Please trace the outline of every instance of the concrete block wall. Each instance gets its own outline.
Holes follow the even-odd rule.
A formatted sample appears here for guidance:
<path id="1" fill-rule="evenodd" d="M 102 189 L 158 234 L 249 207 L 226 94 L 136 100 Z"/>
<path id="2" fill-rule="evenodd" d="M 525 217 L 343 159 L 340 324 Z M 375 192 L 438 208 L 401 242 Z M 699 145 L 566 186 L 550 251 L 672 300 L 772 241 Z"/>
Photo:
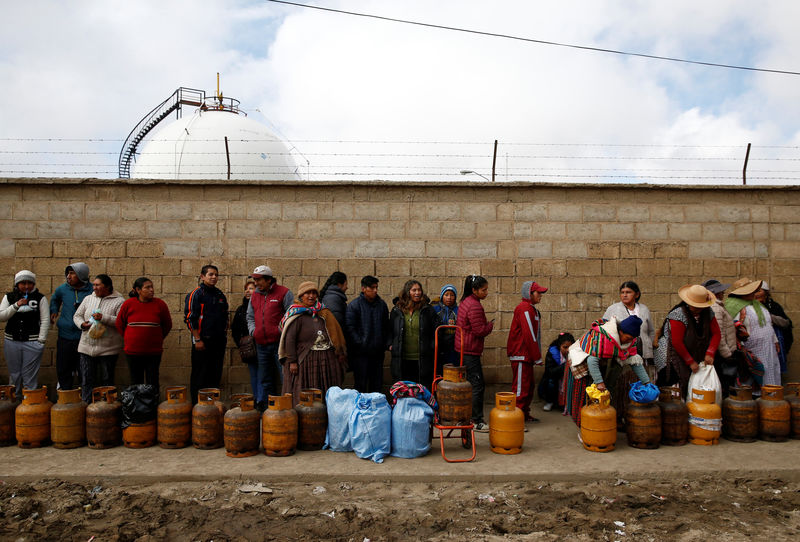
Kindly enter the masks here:
<path id="1" fill-rule="evenodd" d="M 658 325 L 677 298 L 678 287 L 711 277 L 730 282 L 744 275 L 769 281 L 776 298 L 797 323 L 800 316 L 800 187 L 680 187 L 641 185 L 576 185 L 487 183 L 307 182 L 295 184 L 264 182 L 37 179 L 0 179 L 0 280 L 9 291 L 15 271 L 26 267 L 37 273 L 40 290 L 48 296 L 63 280 L 63 270 L 70 261 L 87 261 L 93 273 L 109 273 L 119 291 L 127 292 L 134 279 L 144 274 L 154 280 L 157 294 L 172 308 L 175 328 L 168 338 L 161 371 L 163 384 L 188 384 L 190 340 L 182 320 L 183 297 L 195 284 L 202 264 L 218 264 L 222 277 L 219 285 L 228 297 L 233 310 L 240 304 L 243 280 L 257 264 L 270 264 L 281 282 L 294 290 L 304 279 L 321 283 L 336 269 L 350 276 L 349 298 L 358 294 L 360 277 L 368 273 L 380 277 L 380 294 L 390 302 L 410 276 L 419 280 L 432 298 L 449 281 L 461 290 L 465 275 L 477 272 L 489 278 L 490 294 L 483 307 L 496 322 L 495 332 L 487 338 L 483 364 L 490 391 L 508 388 L 512 373 L 504 352 L 507 333 L 522 281 L 532 278 L 551 288 L 540 306 L 543 316 L 543 339 L 549 343 L 561 330 L 579 334 L 615 300 L 620 282 L 635 279 Z M 232 392 L 249 389 L 247 370 L 230 351 L 222 383 Z M 55 387 L 55 330 L 48 344 L 40 377 L 42 383 Z M 798 347 L 791 354 L 790 378 L 800 377 Z M 122 359 L 117 370 L 120 384 L 127 383 L 127 369 Z M 0 378 L 8 376 L 3 362 Z"/>

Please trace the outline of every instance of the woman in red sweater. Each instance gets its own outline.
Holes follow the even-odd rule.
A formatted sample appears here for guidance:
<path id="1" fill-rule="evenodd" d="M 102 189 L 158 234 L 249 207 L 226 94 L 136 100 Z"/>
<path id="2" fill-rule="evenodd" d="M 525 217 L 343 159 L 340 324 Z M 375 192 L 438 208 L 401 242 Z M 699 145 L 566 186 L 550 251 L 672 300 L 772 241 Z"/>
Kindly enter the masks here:
<path id="1" fill-rule="evenodd" d="M 134 283 L 128 299 L 122 305 L 117 315 L 116 324 L 118 330 L 124 339 L 124 350 L 127 356 L 132 384 L 151 384 L 159 391 L 159 369 L 163 348 L 163 340 L 173 327 L 169 309 L 164 301 L 154 297 L 153 281 L 145 277 L 139 277 Z"/>
<path id="2" fill-rule="evenodd" d="M 481 361 L 481 356 L 484 346 L 484 338 L 490 334 L 493 328 L 493 321 L 487 321 L 481 302 L 488 294 L 488 281 L 483 277 L 476 275 L 471 275 L 466 278 L 462 298 L 456 323 L 455 347 L 456 351 L 462 352 L 462 329 L 463 331 L 463 362 L 467 372 L 467 379 L 472 386 L 472 421 L 475 425 L 475 431 L 482 432 L 489 432 L 489 426 L 484 421 L 483 415 L 485 386 Z"/>

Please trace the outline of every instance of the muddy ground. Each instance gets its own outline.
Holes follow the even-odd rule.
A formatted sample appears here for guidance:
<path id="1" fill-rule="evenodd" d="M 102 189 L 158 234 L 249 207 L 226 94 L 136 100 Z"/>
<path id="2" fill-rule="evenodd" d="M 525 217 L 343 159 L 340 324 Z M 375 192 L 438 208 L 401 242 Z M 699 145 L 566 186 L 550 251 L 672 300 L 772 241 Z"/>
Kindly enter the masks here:
<path id="1" fill-rule="evenodd" d="M 45 479 L 30 483 L 14 481 L 0 482 L 0 540 L 27 541 L 49 540 L 102 541 L 206 540 L 223 541 L 254 540 L 339 540 L 343 541 L 444 540 L 607 540 L 633 541 L 784 540 L 800 536 L 800 483 L 776 478 L 742 478 L 720 479 L 719 475 L 676 479 L 609 479 L 600 481 L 503 483 L 499 482 L 389 482 L 268 483 L 242 479 L 211 482 L 136 483 L 128 480 L 109 482 L 100 479 L 80 482 Z"/>

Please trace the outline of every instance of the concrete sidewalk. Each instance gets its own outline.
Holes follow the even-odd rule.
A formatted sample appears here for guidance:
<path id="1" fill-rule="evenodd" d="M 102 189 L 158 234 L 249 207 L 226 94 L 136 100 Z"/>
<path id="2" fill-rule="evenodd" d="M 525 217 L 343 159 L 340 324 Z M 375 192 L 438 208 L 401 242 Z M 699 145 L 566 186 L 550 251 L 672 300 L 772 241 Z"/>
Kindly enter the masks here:
<path id="1" fill-rule="evenodd" d="M 382 465 L 357 458 L 354 454 L 325 451 L 299 452 L 289 457 L 275 458 L 261 454 L 249 458 L 237 459 L 226 457 L 224 449 L 200 450 L 192 448 L 170 450 L 158 448 L 132 449 L 121 447 L 105 450 L 83 448 L 64 450 L 47 447 L 38 449 L 0 448 L 0 479 L 21 480 L 52 478 L 77 480 L 114 479 L 125 481 L 161 481 L 216 480 L 228 478 L 254 479 L 273 482 L 296 481 L 426 481 L 440 479 L 467 481 L 567 480 L 676 475 L 717 474 L 721 476 L 780 476 L 789 479 L 800 479 L 800 440 L 777 443 L 759 441 L 752 443 L 735 443 L 722 439 L 718 446 L 701 446 L 689 444 L 679 447 L 661 447 L 655 450 L 642 450 L 628 447 L 623 433 L 618 433 L 617 449 L 609 453 L 586 452 L 577 440 L 577 430 L 571 419 L 554 412 L 542 412 L 536 409 L 541 423 L 529 423 L 522 454 L 502 455 L 490 452 L 488 434 L 476 434 L 477 454 L 475 461 L 468 463 L 447 463 L 441 457 L 438 438 L 434 438 L 433 447 L 427 456 L 411 460 L 387 457 Z M 467 456 L 458 439 L 445 440 L 448 457 L 455 458 Z"/>

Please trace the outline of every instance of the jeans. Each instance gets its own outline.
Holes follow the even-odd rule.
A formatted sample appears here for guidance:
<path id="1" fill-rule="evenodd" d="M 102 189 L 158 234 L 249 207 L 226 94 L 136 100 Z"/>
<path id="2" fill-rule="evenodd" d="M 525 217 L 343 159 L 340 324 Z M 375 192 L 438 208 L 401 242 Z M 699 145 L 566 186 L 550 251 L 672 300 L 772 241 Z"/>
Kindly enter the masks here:
<path id="1" fill-rule="evenodd" d="M 59 337 L 57 340 L 56 365 L 58 381 L 59 385 L 62 390 L 69 390 L 74 389 L 75 381 L 74 383 L 73 373 L 78 372 L 80 378 L 79 370 L 80 366 L 78 348 L 80 340 L 78 339 L 72 340 Z"/>
<path id="2" fill-rule="evenodd" d="M 14 385 L 17 399 L 21 401 L 23 389 L 38 389 L 38 374 L 44 349 L 44 345 L 36 341 L 17 341 L 6 339 L 4 345 L 4 352 L 9 373 L 9 384 Z"/>
<path id="3" fill-rule="evenodd" d="M 383 350 L 376 352 L 356 352 L 351 356 L 350 361 L 354 376 L 354 385 L 355 389 L 362 393 L 382 392 L 383 378 L 383 369 L 385 352 Z"/>
<path id="4" fill-rule="evenodd" d="M 202 337 L 205 348 L 198 351 L 193 344 L 192 348 L 191 359 L 192 366 L 190 378 L 190 390 L 193 405 L 197 403 L 198 391 L 205 388 L 219 388 L 222 376 L 227 337 L 223 335 L 219 337 Z"/>
<path id="5" fill-rule="evenodd" d="M 485 385 L 480 356 L 468 354 L 463 354 L 463 361 L 467 372 L 466 376 L 467 380 L 472 386 L 472 419 L 473 423 L 480 423 L 484 421 L 483 413 L 484 405 L 484 401 Z"/>
<path id="6" fill-rule="evenodd" d="M 95 386 L 95 373 L 99 371 L 99 386 L 114 386 L 115 368 L 118 354 L 99 356 L 91 356 L 84 354 L 80 354 L 81 395 L 83 400 L 88 403 L 92 403 L 92 393 Z"/>
<path id="7" fill-rule="evenodd" d="M 259 408 L 265 408 L 269 395 L 277 395 L 280 390 L 280 384 L 282 377 L 282 370 L 278 358 L 278 343 L 256 344 L 257 362 L 248 366 L 249 368 L 254 399 Z"/>

